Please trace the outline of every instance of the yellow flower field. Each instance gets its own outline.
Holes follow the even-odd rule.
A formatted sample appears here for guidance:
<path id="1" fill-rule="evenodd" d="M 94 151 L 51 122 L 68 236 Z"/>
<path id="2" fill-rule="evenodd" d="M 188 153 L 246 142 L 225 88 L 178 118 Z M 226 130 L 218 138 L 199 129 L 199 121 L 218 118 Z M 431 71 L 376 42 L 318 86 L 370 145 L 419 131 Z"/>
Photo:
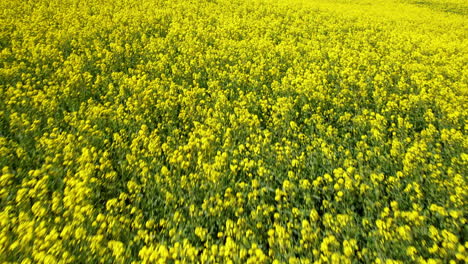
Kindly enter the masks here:
<path id="1" fill-rule="evenodd" d="M 37 0 L 33 1 L 1 0 L 0 11 L 0 263 L 463 263 L 468 261 L 468 134 L 468 2 L 464 0 L 147 0 Z"/>

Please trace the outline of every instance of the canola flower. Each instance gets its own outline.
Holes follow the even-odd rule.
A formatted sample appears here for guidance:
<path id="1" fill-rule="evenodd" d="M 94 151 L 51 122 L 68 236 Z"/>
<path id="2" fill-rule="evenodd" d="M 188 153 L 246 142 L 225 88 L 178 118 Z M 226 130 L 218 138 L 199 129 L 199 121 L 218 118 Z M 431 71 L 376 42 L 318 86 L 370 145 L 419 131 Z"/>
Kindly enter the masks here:
<path id="1" fill-rule="evenodd" d="M 462 263 L 468 261 L 467 197 L 468 153 L 468 62 L 468 3 L 463 0 L 353 0 L 220 0 L 32 1 L 2 0 L 0 4 L 0 259 L 1 263 Z"/>

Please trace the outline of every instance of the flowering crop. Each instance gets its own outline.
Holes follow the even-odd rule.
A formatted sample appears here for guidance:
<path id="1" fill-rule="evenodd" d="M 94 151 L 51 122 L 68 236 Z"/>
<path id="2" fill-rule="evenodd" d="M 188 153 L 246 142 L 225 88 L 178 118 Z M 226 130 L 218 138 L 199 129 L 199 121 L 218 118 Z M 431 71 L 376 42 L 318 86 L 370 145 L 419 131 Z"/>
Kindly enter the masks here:
<path id="1" fill-rule="evenodd" d="M 0 11 L 0 263 L 434 263 L 460 263 L 468 261 L 467 223 L 468 127 L 468 3 L 464 0 L 237 0 L 125 0 L 37 0 L 33 1 L 1 0 Z"/>

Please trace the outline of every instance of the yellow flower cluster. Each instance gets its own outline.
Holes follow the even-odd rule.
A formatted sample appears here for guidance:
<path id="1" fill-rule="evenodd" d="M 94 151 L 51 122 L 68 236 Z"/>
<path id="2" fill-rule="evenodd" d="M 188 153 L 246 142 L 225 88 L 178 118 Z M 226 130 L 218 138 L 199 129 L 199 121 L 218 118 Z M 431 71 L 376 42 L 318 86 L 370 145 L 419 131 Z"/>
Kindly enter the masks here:
<path id="1" fill-rule="evenodd" d="M 33 1 L 1 0 L 0 11 L 0 263 L 462 263 L 468 261 L 467 236 L 468 110 L 468 3 L 464 0 L 237 0 L 125 0 L 39 0 Z"/>

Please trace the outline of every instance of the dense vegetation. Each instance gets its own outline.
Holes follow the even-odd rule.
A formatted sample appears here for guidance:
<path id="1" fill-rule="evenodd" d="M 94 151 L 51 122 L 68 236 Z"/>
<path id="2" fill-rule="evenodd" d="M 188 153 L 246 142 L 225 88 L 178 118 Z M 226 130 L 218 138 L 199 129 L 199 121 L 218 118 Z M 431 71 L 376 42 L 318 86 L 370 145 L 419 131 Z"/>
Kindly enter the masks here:
<path id="1" fill-rule="evenodd" d="M 133 262 L 274 263 L 442 263 L 467 261 L 468 99 L 468 3 L 463 0 L 428 0 L 422 1 L 372 0 L 340 1 L 260 0 L 130 0 L 122 1 L 100 0 L 1 0 L 0 11 L 0 261 L 30 263 L 129 263 Z"/>

